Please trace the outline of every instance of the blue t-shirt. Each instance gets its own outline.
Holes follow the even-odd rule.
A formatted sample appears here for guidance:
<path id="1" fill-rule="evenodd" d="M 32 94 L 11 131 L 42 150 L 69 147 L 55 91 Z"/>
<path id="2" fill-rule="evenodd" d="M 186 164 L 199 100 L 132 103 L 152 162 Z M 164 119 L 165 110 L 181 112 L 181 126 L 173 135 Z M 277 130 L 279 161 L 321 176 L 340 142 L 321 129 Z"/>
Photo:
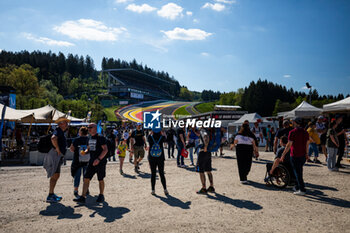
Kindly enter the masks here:
<path id="1" fill-rule="evenodd" d="M 66 138 L 63 131 L 58 127 L 53 133 L 57 138 L 59 148 L 62 154 L 65 155 L 66 151 L 67 143 Z"/>
<path id="2" fill-rule="evenodd" d="M 190 139 L 194 139 L 195 140 L 199 138 L 195 133 L 195 132 L 196 131 L 192 130 L 191 129 L 189 137 Z"/>

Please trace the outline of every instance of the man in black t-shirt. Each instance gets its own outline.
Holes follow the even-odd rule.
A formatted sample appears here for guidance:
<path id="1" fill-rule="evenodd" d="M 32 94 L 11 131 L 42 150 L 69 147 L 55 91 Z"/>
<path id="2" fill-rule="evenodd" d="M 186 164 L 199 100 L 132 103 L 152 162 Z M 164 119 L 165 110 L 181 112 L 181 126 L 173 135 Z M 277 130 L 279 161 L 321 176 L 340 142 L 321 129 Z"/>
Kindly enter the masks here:
<path id="1" fill-rule="evenodd" d="M 145 150 L 147 150 L 147 146 L 145 134 L 143 130 L 141 128 L 141 123 L 137 123 L 137 125 L 136 130 L 133 131 L 131 135 L 131 151 L 133 152 L 134 156 L 134 160 L 135 172 L 138 173 L 139 173 L 139 164 L 142 160 L 144 158 Z"/>
<path id="2" fill-rule="evenodd" d="M 339 143 L 338 151 L 337 154 L 338 156 L 337 161 L 335 166 L 338 168 L 345 168 L 340 163 L 344 154 L 346 141 L 346 137 L 344 128 L 342 124 L 343 118 L 342 116 L 338 115 L 337 117 L 336 115 L 336 120 L 337 126 L 335 130 L 336 131 Z"/>
<path id="3" fill-rule="evenodd" d="M 96 172 L 97 174 L 99 185 L 100 193 L 96 201 L 97 202 L 104 202 L 104 178 L 106 174 L 106 166 L 107 162 L 106 155 L 108 152 L 108 150 L 105 137 L 101 136 L 97 134 L 97 126 L 94 122 L 88 126 L 88 129 L 90 136 L 86 153 L 90 153 L 90 158 L 86 172 L 84 176 L 83 195 L 78 198 L 73 200 L 80 203 L 85 203 L 86 195 L 89 185 L 90 181 L 93 177 Z"/>
<path id="4" fill-rule="evenodd" d="M 108 159 L 108 161 L 111 161 L 111 158 L 113 158 L 113 161 L 116 161 L 115 154 L 116 146 L 118 146 L 117 141 L 118 143 L 118 140 L 112 130 L 111 130 L 108 135 L 107 138 L 110 141 L 111 145 L 111 151 L 109 151 L 110 155 Z"/>
<path id="5" fill-rule="evenodd" d="M 290 127 L 290 122 L 288 120 L 284 120 L 286 121 L 283 121 L 283 128 L 278 130 L 278 131 L 275 137 L 274 142 L 274 153 L 276 154 L 278 147 L 278 140 L 279 140 L 284 136 L 286 136 L 288 139 L 289 133 L 289 132 L 294 128 Z"/>
<path id="6" fill-rule="evenodd" d="M 170 128 L 166 133 L 166 141 L 168 145 L 168 158 L 170 159 L 171 157 L 174 158 L 174 154 L 175 140 L 174 142 L 175 130 L 172 128 Z M 170 152 L 171 151 L 173 152 Z"/>

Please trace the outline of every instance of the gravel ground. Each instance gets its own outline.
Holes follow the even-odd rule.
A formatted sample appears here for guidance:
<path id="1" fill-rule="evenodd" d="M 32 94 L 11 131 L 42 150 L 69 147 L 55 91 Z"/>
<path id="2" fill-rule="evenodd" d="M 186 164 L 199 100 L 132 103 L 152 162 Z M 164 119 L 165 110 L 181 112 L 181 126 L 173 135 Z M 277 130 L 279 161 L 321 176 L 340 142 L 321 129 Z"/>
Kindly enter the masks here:
<path id="1" fill-rule="evenodd" d="M 307 190 L 307 196 L 295 196 L 290 189 L 279 190 L 265 185 L 263 181 L 266 161 L 273 159 L 273 154 L 262 152 L 260 161 L 254 161 L 249 177 L 250 185 L 241 185 L 239 181 L 235 152 L 225 150 L 225 157 L 213 157 L 213 171 L 216 194 L 199 195 L 195 192 L 200 189 L 199 175 L 191 167 L 185 168 L 177 168 L 175 159 L 167 160 L 165 164 L 166 177 L 170 196 L 166 197 L 163 192 L 160 180 L 157 179 L 156 190 L 157 196 L 150 195 L 150 170 L 146 160 L 141 167 L 142 175 L 135 175 L 132 164 L 125 162 L 124 171 L 127 175 L 123 178 L 119 173 L 119 163 L 108 163 L 107 170 L 105 197 L 107 202 L 99 205 L 94 202 L 98 193 L 98 183 L 96 177 L 92 180 L 90 189 L 91 193 L 85 206 L 79 206 L 73 202 L 73 183 L 69 166 L 62 166 L 62 173 L 55 190 L 57 194 L 63 196 L 63 200 L 57 204 L 49 204 L 45 202 L 48 190 L 48 180 L 44 169 L 36 167 L 3 167 L 0 171 L 0 232 L 130 232 L 319 232 L 350 232 L 350 189 L 349 185 L 350 167 L 346 162 L 346 168 L 336 172 L 328 172 L 326 165 L 308 164 L 304 167 L 304 173 Z"/>

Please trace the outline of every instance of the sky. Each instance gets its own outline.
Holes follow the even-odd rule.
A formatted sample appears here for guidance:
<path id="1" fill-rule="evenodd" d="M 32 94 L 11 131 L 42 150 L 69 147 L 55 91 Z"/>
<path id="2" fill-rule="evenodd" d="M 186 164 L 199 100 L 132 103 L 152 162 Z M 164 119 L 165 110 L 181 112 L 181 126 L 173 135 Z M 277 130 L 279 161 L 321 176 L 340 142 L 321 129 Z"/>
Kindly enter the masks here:
<path id="1" fill-rule="evenodd" d="M 36 50 L 69 53 L 93 57 L 96 69 L 101 69 L 102 57 L 114 58 L 129 61 L 135 59 L 140 63 L 156 70 L 165 71 L 191 90 L 195 91 L 210 90 L 228 92 L 249 86 L 249 82 L 261 79 L 280 84 L 298 91 L 306 91 L 305 83 L 307 82 L 322 95 L 342 93 L 346 95 L 350 93 L 350 1 L 346 0 L 233 0 L 175 0 L 171 1 L 107 0 L 62 1 L 54 0 L 0 0 L 0 50 L 13 51 L 26 50 L 30 52 Z"/>

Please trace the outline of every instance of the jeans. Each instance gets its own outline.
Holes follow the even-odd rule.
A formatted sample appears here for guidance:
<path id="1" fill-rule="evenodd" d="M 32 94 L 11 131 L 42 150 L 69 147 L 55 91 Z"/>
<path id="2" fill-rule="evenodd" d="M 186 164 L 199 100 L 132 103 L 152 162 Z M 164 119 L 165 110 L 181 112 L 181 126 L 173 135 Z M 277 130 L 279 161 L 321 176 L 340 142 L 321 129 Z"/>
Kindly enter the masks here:
<path id="1" fill-rule="evenodd" d="M 178 167 L 179 165 L 184 165 L 184 158 L 181 154 L 181 150 L 185 147 L 184 146 L 182 143 L 178 143 L 177 146 L 178 151 L 177 158 L 177 163 Z M 180 163 L 180 158 L 181 160 L 181 164 Z"/>
<path id="2" fill-rule="evenodd" d="M 87 165 L 86 165 L 82 167 L 81 167 L 78 169 L 77 170 L 74 177 L 74 187 L 78 188 L 80 184 L 81 170 L 83 170 L 83 174 L 85 174 L 87 167 Z"/>
<path id="3" fill-rule="evenodd" d="M 315 159 L 317 159 L 319 155 L 318 148 L 317 149 L 317 144 L 315 143 L 310 143 L 309 146 L 309 156 L 311 156 L 314 152 Z"/>
<path id="4" fill-rule="evenodd" d="M 199 143 L 199 141 L 200 140 L 196 139 L 193 141 L 195 142 L 195 146 L 190 148 L 189 149 L 189 156 L 192 164 L 194 164 L 193 155 L 193 151 L 198 154 L 198 149 L 197 147 Z M 195 151 L 193 150 L 196 149 Z"/>
<path id="5" fill-rule="evenodd" d="M 303 192 L 307 191 L 305 189 L 305 184 L 303 178 L 303 165 L 304 165 L 306 161 L 306 157 L 305 156 L 301 157 L 297 157 L 291 156 L 290 159 L 291 163 L 296 179 L 297 183 L 296 184 L 295 189 Z"/>
<path id="6" fill-rule="evenodd" d="M 336 162 L 336 157 L 338 150 L 338 148 L 332 147 L 327 147 L 328 155 L 327 162 L 327 166 L 329 170 L 333 170 L 335 168 Z"/>

